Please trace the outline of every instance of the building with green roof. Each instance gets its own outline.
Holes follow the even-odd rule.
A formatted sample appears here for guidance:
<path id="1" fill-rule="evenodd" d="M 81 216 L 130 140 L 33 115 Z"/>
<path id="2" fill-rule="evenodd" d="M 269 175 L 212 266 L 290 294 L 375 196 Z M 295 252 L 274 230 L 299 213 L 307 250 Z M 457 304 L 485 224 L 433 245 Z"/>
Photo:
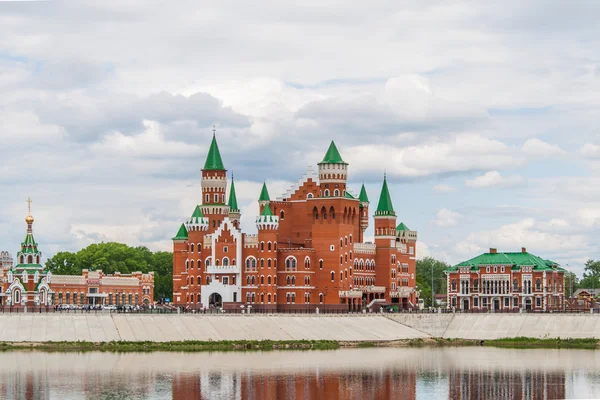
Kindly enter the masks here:
<path id="1" fill-rule="evenodd" d="M 448 307 L 466 310 L 482 310 L 505 311 L 536 310 L 540 311 L 564 309 L 565 305 L 564 269 L 560 267 L 558 263 L 530 253 L 524 248 L 519 252 L 498 252 L 494 247 L 487 252 L 457 264 L 446 270 L 448 285 Z"/>

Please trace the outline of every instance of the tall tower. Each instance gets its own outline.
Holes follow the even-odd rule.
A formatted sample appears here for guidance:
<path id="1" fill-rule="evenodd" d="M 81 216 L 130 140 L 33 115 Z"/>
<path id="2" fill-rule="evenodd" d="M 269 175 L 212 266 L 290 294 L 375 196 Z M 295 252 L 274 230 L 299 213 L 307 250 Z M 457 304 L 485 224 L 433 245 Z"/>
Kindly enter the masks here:
<path id="1" fill-rule="evenodd" d="M 396 254 L 396 217 L 388 187 L 385 174 L 377 209 L 374 216 L 374 220 L 376 252 L 376 285 L 380 286 L 391 287 L 391 275 L 390 270 L 392 267 L 392 254 Z"/>
<path id="2" fill-rule="evenodd" d="M 344 197 L 346 193 L 347 171 L 348 164 L 342 158 L 334 142 L 332 141 L 322 161 L 318 165 L 318 170 L 320 186 L 320 197 Z"/>
<path id="3" fill-rule="evenodd" d="M 241 215 L 240 210 L 238 206 L 237 199 L 234 182 L 233 175 L 232 176 L 232 181 L 229 194 L 228 207 L 229 205 L 229 220 L 231 221 L 235 228 L 240 228 L 240 221 Z"/>
<path id="4" fill-rule="evenodd" d="M 21 245 L 21 249 L 17 254 L 17 265 L 15 269 L 21 268 L 34 269 L 43 269 L 40 263 L 41 262 L 42 254 L 38 249 L 38 245 L 34 239 L 32 227 L 34 220 L 31 214 L 31 200 L 28 198 L 28 214 L 25 219 L 27 226 L 27 231 L 25 239 Z"/>
<path id="5" fill-rule="evenodd" d="M 364 240 L 364 233 L 368 227 L 369 219 L 369 201 L 364 184 L 363 182 L 361 189 L 359 197 L 360 220 L 359 241 L 361 244 Z"/>
<path id="6" fill-rule="evenodd" d="M 225 199 L 227 183 L 226 171 L 223 164 L 216 139 L 216 130 L 213 126 L 213 137 L 202 173 L 202 179 L 201 183 L 202 189 L 202 207 L 204 215 L 210 219 L 209 233 L 214 232 L 220 225 L 224 217 L 228 215 L 227 207 L 225 203 Z"/>
<path id="7" fill-rule="evenodd" d="M 266 205 L 270 202 L 270 199 L 268 191 L 266 186 L 266 182 L 264 182 L 261 191 L 259 198 L 259 208 L 261 213 Z"/>
<path id="8" fill-rule="evenodd" d="M 273 214 L 269 204 L 267 202 L 264 206 L 260 216 L 256 218 L 256 224 L 258 232 L 258 243 L 260 243 L 258 250 L 258 257 L 261 261 L 262 266 L 262 260 L 266 260 L 264 270 L 260 270 L 268 276 L 272 274 L 277 277 L 277 245 L 278 235 L 279 217 Z M 259 281 L 260 300 L 265 304 L 268 309 L 276 309 L 277 285 L 272 285 L 268 281 Z"/>

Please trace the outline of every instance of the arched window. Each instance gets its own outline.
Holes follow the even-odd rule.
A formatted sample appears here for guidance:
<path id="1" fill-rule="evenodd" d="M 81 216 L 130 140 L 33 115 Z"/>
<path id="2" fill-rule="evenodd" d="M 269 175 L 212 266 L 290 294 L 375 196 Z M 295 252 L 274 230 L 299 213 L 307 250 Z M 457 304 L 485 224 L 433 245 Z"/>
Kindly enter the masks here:
<path id="1" fill-rule="evenodd" d="M 268 252 L 269 251 L 271 251 L 272 247 L 272 242 L 269 241 L 267 245 Z"/>
<path id="2" fill-rule="evenodd" d="M 251 278 L 251 285 L 253 285 L 254 287 L 255 283 L 255 278 L 253 275 Z"/>
<path id="3" fill-rule="evenodd" d="M 215 261 L 215 266 L 219 266 L 220 265 L 220 261 L 221 260 L 217 259 Z"/>
<path id="4" fill-rule="evenodd" d="M 335 275 L 333 271 L 331 271 L 331 281 L 333 282 L 335 279 Z"/>
<path id="5" fill-rule="evenodd" d="M 193 269 L 194 269 L 194 260 L 191 260 L 190 263 L 190 268 Z"/>
<path id="6" fill-rule="evenodd" d="M 250 285 L 250 276 L 247 276 L 247 285 Z"/>
<path id="7" fill-rule="evenodd" d="M 338 189 L 335 189 L 334 191 L 334 195 L 335 197 L 339 197 L 339 193 L 340 193 Z"/>
<path id="8" fill-rule="evenodd" d="M 206 260 L 205 264 L 207 268 L 211 266 L 212 258 L 210 257 L 209 256 Z"/>
<path id="9" fill-rule="evenodd" d="M 271 285 L 271 276 L 268 276 L 267 279 L 267 284 L 270 285 Z"/>
<path id="10" fill-rule="evenodd" d="M 280 220 L 283 220 L 284 219 L 284 215 L 285 215 L 283 210 L 281 210 L 280 213 Z"/>
<path id="11" fill-rule="evenodd" d="M 194 252 L 194 243 L 192 243 L 191 246 L 191 252 Z"/>
<path id="12" fill-rule="evenodd" d="M 325 189 L 325 197 L 329 197 L 329 189 Z"/>
<path id="13" fill-rule="evenodd" d="M 194 283 L 194 277 L 192 277 L 194 276 L 190 277 L 190 283 L 193 287 Z"/>
<path id="14" fill-rule="evenodd" d="M 210 276 L 207 276 L 206 279 L 206 285 L 209 285 L 211 281 L 210 280 Z"/>
<path id="15" fill-rule="evenodd" d="M 267 268 L 269 268 L 270 270 L 272 262 L 270 258 L 268 259 L 267 260 Z"/>
<path id="16" fill-rule="evenodd" d="M 352 241 L 352 235 L 349 235 L 349 239 L 350 243 L 354 243 Z"/>
<path id="17" fill-rule="evenodd" d="M 199 259 L 197 261 L 197 269 L 200 270 L 201 270 L 202 266 L 202 261 L 203 260 Z"/>
<path id="18" fill-rule="evenodd" d="M 260 250 L 263 251 L 264 251 L 265 245 L 264 241 L 260 243 Z"/>
<path id="19" fill-rule="evenodd" d="M 261 303 L 264 303 L 264 293 L 261 293 L 260 298 Z"/>
<path id="20" fill-rule="evenodd" d="M 251 262 L 250 258 L 247 258 L 246 261 L 245 266 L 246 264 L 246 268 L 248 271 L 251 267 Z"/>
<path id="21" fill-rule="evenodd" d="M 295 282 L 296 282 L 295 276 L 292 276 L 292 286 L 295 286 Z"/>
<path id="22" fill-rule="evenodd" d="M 304 265 L 305 269 L 310 269 L 310 260 L 307 256 L 304 261 Z"/>
<path id="23" fill-rule="evenodd" d="M 253 258 L 251 260 L 251 267 L 252 269 L 256 269 L 256 260 L 257 259 Z"/>
<path id="24" fill-rule="evenodd" d="M 265 263 L 265 262 L 264 258 L 261 258 L 260 263 L 260 268 L 263 269 L 264 269 Z"/>
<path id="25" fill-rule="evenodd" d="M 323 260 L 321 260 L 323 259 L 319 260 L 319 269 L 322 270 L 323 268 Z"/>
<path id="26" fill-rule="evenodd" d="M 229 259 L 226 257 L 224 257 L 223 260 L 223 266 L 229 266 Z"/>
<path id="27" fill-rule="evenodd" d="M 340 249 L 343 245 L 343 240 L 344 239 L 340 238 Z"/>
<path id="28" fill-rule="evenodd" d="M 261 276 L 260 279 L 260 284 L 263 285 L 264 285 L 264 276 Z"/>
<path id="29" fill-rule="evenodd" d="M 331 219 L 335 219 L 335 208 L 334 210 L 333 206 L 331 206 L 329 212 L 329 213 L 331 217 Z"/>
<path id="30" fill-rule="evenodd" d="M 514 291 L 518 291 L 518 280 L 516 279 L 514 279 L 513 284 L 513 289 Z"/>
<path id="31" fill-rule="evenodd" d="M 343 273 L 344 272 L 340 271 L 340 281 L 344 280 L 343 279 Z"/>
<path id="32" fill-rule="evenodd" d="M 541 280 L 538 278 L 536 281 L 536 290 L 539 291 L 541 290 Z"/>
<path id="33" fill-rule="evenodd" d="M 321 294 L 323 293 L 319 294 L 319 303 L 322 304 L 323 304 L 323 294 Z"/>
<path id="34" fill-rule="evenodd" d="M 308 193 L 307 198 L 313 198 L 313 194 L 312 193 Z"/>
<path id="35" fill-rule="evenodd" d="M 290 286 L 291 281 L 291 277 L 289 276 L 286 277 L 286 282 L 287 286 Z"/>
<path id="36" fill-rule="evenodd" d="M 456 291 L 456 281 L 454 278 L 452 281 L 452 291 Z"/>

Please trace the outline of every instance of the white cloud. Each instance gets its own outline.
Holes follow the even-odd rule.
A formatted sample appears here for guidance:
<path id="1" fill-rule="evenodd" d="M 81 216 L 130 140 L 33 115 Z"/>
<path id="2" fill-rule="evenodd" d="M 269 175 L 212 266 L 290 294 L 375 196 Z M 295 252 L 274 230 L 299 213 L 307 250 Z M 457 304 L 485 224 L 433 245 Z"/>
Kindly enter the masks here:
<path id="1" fill-rule="evenodd" d="M 437 211 L 434 221 L 433 221 L 435 225 L 442 227 L 450 227 L 454 226 L 458 224 L 459 220 L 462 216 L 461 214 L 450 210 L 445 208 L 444 208 Z"/>
<path id="2" fill-rule="evenodd" d="M 547 143 L 537 138 L 529 138 L 522 146 L 522 151 L 527 154 L 533 156 L 546 157 L 560 155 L 566 152 L 561 148 L 559 146 Z"/>
<path id="3" fill-rule="evenodd" d="M 581 154 L 587 158 L 593 159 L 600 158 L 600 145 L 595 144 L 591 143 L 586 143 L 579 150 Z"/>
<path id="4" fill-rule="evenodd" d="M 472 179 L 465 182 L 466 186 L 474 188 L 488 188 L 492 187 L 497 188 L 503 188 L 515 186 L 522 184 L 524 181 L 523 177 L 517 176 L 511 176 L 505 177 L 501 175 L 498 171 L 489 171 L 484 174 Z"/>
<path id="5" fill-rule="evenodd" d="M 438 193 L 449 193 L 454 192 L 457 190 L 456 187 L 450 185 L 444 184 L 438 184 L 433 187 L 433 190 Z"/>

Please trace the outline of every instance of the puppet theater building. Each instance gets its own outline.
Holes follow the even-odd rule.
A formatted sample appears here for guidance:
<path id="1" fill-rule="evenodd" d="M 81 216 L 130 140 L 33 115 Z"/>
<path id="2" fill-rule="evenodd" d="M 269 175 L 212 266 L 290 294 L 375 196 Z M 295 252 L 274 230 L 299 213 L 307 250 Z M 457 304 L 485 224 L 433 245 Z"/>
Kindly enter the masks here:
<path id="1" fill-rule="evenodd" d="M 108 275 L 99 270 L 95 271 L 82 270 L 82 275 L 53 275 L 41 262 L 42 254 L 33 235 L 33 225 L 34 219 L 29 212 L 26 218 L 27 230 L 26 236 L 16 257 L 16 263 L 13 267 L 9 254 L 2 251 L 2 268 L 0 268 L 0 305 L 15 307 L 49 306 L 57 304 L 79 305 L 140 305 L 153 303 L 154 277 L 152 272 L 145 274 L 136 271 L 131 274 L 121 274 L 117 272 L 113 275 Z"/>
<path id="2" fill-rule="evenodd" d="M 409 230 L 403 223 L 398 224 L 385 176 L 374 218 L 375 243 L 364 242 L 364 235 L 369 223 L 369 202 L 364 184 L 357 198 L 347 190 L 348 164 L 342 158 L 333 141 L 318 167 L 318 177 L 310 170 L 286 193 L 276 200 L 271 200 L 265 183 L 258 199 L 257 234 L 243 233 L 240 224 L 240 214 L 233 179 L 228 189 L 227 176 L 214 133 L 201 178 L 201 201 L 173 238 L 174 261 L 173 272 L 173 303 L 193 308 L 214 307 L 233 309 L 250 306 L 255 310 L 272 311 L 294 309 L 313 311 L 317 308 L 331 310 L 359 310 L 363 308 L 390 304 L 403 308 L 416 307 L 418 294 L 415 287 L 416 251 L 417 232 Z"/>

